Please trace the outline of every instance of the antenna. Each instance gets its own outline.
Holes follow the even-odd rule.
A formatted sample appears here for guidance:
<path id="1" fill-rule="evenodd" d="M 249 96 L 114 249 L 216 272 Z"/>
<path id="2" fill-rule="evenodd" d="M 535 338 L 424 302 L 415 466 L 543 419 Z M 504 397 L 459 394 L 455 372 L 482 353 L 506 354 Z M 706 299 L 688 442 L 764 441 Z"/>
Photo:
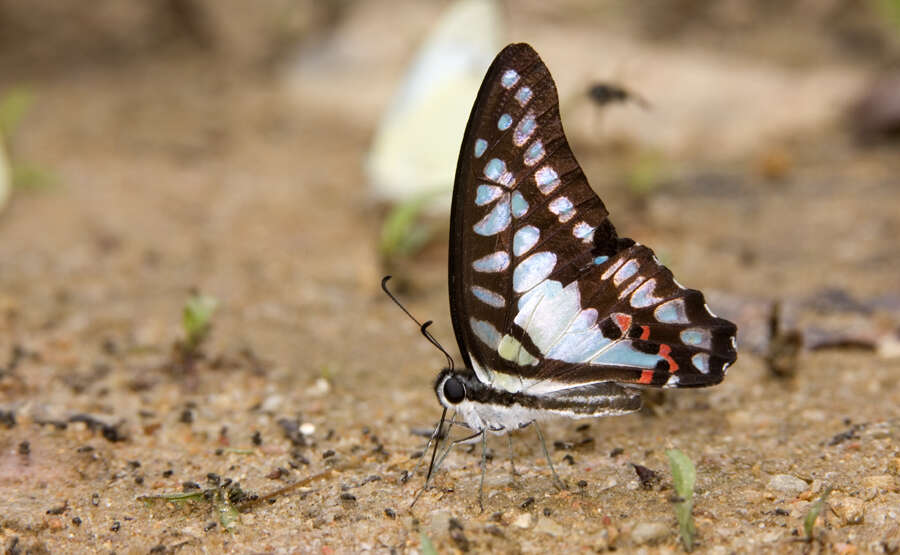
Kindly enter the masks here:
<path id="1" fill-rule="evenodd" d="M 391 299 L 394 303 L 402 309 L 404 313 L 420 327 L 420 331 L 424 337 L 444 355 L 448 361 L 450 370 L 454 370 L 454 365 L 453 358 L 431 334 L 427 329 L 434 321 L 429 320 L 424 323 L 420 323 L 400 302 L 390 291 L 387 287 L 387 282 L 391 279 L 392 275 L 387 275 L 382 279 L 381 286 L 384 291 Z"/>

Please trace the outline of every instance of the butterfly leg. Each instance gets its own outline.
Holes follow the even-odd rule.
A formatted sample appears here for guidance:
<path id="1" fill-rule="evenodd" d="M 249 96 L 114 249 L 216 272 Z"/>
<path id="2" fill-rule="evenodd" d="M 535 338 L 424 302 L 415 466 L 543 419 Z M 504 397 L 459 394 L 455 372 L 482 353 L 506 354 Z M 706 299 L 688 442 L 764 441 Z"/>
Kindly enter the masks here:
<path id="1" fill-rule="evenodd" d="M 534 421 L 535 428 L 539 437 L 542 449 L 552 474 L 554 478 L 555 484 L 560 490 L 566 490 L 567 488 L 557 474 L 555 470 L 545 442 L 545 440 L 540 427 L 537 421 Z"/>
<path id="2" fill-rule="evenodd" d="M 479 490 L 479 506 L 482 512 L 484 511 L 483 500 L 483 494 L 484 480 L 486 472 L 486 437 L 487 431 L 486 429 L 481 432 L 482 453 L 481 460 L 481 474 Z"/>
<path id="3" fill-rule="evenodd" d="M 426 453 L 431 441 L 435 441 L 434 450 L 432 454 L 431 461 L 425 483 L 422 488 L 416 495 L 409 508 L 412 509 L 424 491 L 428 489 L 432 478 L 439 468 L 452 447 L 456 442 L 451 441 L 449 435 L 449 431 L 452 427 L 458 413 L 454 412 L 449 422 L 447 436 L 447 445 L 435 465 L 435 456 L 440 445 L 440 441 L 443 435 L 443 423 L 446 412 L 443 413 L 440 422 L 434 433 L 426 446 L 425 451 Z M 419 466 L 418 462 L 412 475 L 414 475 Z"/>
<path id="4" fill-rule="evenodd" d="M 507 432 L 506 436 L 508 441 L 511 479 L 514 483 L 518 474 L 515 467 L 514 462 L 514 454 L 511 437 L 511 433 Z"/>

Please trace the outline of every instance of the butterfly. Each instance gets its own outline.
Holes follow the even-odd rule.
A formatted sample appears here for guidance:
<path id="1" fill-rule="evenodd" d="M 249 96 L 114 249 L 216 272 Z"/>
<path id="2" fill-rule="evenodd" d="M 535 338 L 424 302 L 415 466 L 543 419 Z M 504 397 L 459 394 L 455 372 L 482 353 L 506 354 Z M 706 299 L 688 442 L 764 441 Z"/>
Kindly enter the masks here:
<path id="1" fill-rule="evenodd" d="M 447 368 L 438 375 L 434 388 L 444 411 L 436 436 L 449 409 L 474 433 L 463 441 L 482 440 L 483 453 L 487 432 L 505 433 L 534 423 L 547 453 L 537 420 L 555 415 L 577 418 L 623 415 L 640 409 L 642 388 L 704 387 L 720 383 L 736 357 L 736 325 L 711 313 L 700 291 L 683 288 L 649 248 L 617 234 L 604 204 L 590 187 L 564 135 L 555 83 L 538 54 L 527 44 L 510 44 L 498 54 L 486 74 L 468 120 L 457 165 L 450 220 L 449 281 L 451 320 L 465 368 Z M 426 488 L 438 447 L 436 442 Z"/>

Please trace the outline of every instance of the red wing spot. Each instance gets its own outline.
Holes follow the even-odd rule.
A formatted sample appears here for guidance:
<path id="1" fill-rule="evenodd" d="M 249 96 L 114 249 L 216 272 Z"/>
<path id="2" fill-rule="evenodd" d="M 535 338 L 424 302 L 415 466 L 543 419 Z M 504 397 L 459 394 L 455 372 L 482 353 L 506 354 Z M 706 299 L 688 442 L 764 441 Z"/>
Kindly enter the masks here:
<path id="1" fill-rule="evenodd" d="M 637 383 L 642 384 L 650 384 L 652 381 L 654 373 L 652 370 L 643 370 L 639 379 Z"/>
<path id="2" fill-rule="evenodd" d="M 645 326 L 641 326 L 642 332 L 641 336 L 640 337 L 641 340 L 646 340 L 648 339 L 650 335 L 650 331 L 648 326 L 644 325 Z"/>
<path id="3" fill-rule="evenodd" d="M 669 356 L 671 352 L 671 347 L 666 344 L 661 344 L 659 350 L 659 355 L 669 363 L 669 369 L 670 373 L 674 373 L 679 369 L 679 365 Z"/>
<path id="4" fill-rule="evenodd" d="M 612 315 L 612 318 L 621 331 L 624 336 L 630 327 L 631 326 L 632 318 L 630 315 L 621 313 L 616 313 Z"/>

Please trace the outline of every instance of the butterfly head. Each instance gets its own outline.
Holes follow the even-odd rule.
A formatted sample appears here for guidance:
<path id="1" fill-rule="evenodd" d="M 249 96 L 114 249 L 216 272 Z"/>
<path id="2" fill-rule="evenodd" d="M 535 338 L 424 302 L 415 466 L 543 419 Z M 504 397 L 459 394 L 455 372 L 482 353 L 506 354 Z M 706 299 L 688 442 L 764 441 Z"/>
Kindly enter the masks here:
<path id="1" fill-rule="evenodd" d="M 476 385 L 473 381 L 475 379 L 474 374 L 470 375 L 453 369 L 445 369 L 438 376 L 435 383 L 435 391 L 441 405 L 450 409 L 458 409 Z"/>

